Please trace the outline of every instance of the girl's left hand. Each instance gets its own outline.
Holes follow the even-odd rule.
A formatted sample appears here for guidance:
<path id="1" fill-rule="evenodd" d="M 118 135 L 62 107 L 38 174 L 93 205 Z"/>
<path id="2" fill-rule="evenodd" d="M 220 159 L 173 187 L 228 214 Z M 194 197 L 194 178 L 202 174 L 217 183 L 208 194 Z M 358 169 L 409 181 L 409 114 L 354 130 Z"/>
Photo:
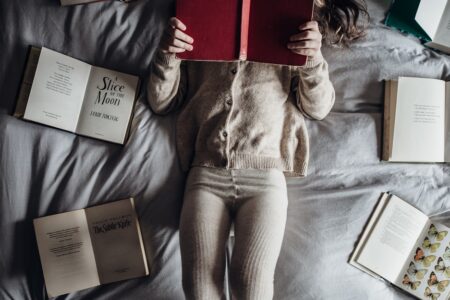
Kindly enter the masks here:
<path id="1" fill-rule="evenodd" d="M 299 33 L 295 34 L 290 37 L 290 41 L 287 45 L 287 48 L 293 52 L 300 55 L 304 55 L 313 58 L 317 57 L 321 55 L 322 36 L 319 30 L 318 23 L 315 21 L 309 21 L 299 26 Z"/>

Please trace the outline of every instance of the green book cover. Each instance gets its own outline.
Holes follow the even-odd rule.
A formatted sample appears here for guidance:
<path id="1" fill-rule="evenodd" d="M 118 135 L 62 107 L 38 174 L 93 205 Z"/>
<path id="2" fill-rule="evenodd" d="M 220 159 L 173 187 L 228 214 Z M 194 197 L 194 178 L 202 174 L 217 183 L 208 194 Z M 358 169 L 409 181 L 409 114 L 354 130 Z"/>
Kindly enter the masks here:
<path id="1" fill-rule="evenodd" d="M 390 10 L 386 18 L 385 23 L 388 26 L 413 35 L 420 39 L 428 42 L 432 40 L 428 35 L 417 22 L 415 18 L 420 2 L 420 0 L 394 0 Z"/>

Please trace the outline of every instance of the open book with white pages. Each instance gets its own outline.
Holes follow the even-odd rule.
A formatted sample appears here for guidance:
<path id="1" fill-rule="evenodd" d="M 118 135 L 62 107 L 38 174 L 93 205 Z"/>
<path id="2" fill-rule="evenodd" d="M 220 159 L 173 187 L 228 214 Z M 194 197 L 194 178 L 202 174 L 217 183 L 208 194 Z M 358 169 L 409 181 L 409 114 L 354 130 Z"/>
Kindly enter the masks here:
<path id="1" fill-rule="evenodd" d="M 349 263 L 359 269 L 377 278 L 385 280 L 414 296 L 421 299 L 446 300 L 450 299 L 450 241 L 449 228 L 442 224 L 431 221 L 428 216 L 398 197 L 388 193 L 383 193 L 363 232 L 359 241 L 350 258 Z"/>

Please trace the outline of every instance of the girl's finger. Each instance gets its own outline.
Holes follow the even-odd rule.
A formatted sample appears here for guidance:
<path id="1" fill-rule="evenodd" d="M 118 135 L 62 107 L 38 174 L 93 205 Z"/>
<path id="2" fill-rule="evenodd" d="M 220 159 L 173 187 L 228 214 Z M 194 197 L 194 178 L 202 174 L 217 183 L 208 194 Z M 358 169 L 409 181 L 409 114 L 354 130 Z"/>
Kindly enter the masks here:
<path id="1" fill-rule="evenodd" d="M 288 49 L 320 49 L 321 45 L 321 43 L 320 41 L 312 40 L 305 40 L 301 41 L 290 43 L 287 44 Z"/>
<path id="2" fill-rule="evenodd" d="M 169 46 L 167 49 L 168 52 L 173 53 L 181 53 L 186 51 L 186 49 L 173 46 Z"/>
<path id="3" fill-rule="evenodd" d="M 321 36 L 320 32 L 311 30 L 306 30 L 294 35 L 293 34 L 290 38 L 290 41 L 310 40 L 321 40 L 322 38 L 322 34 Z"/>
<path id="4" fill-rule="evenodd" d="M 169 21 L 169 25 L 173 27 L 173 28 L 177 28 L 182 30 L 183 31 L 187 30 L 186 29 L 186 25 L 180 21 L 180 20 L 175 17 L 171 17 Z"/>
<path id="5" fill-rule="evenodd" d="M 190 51 L 194 50 L 193 49 L 193 46 L 182 41 L 177 39 L 173 39 L 171 43 L 171 46 L 175 46 L 175 47 L 184 49 Z"/>
<path id="6" fill-rule="evenodd" d="M 316 49 L 295 49 L 291 51 L 297 54 L 303 55 L 306 56 L 315 56 L 318 52 L 318 50 Z"/>
<path id="7" fill-rule="evenodd" d="M 179 29 L 176 29 L 172 32 L 172 36 L 175 38 L 188 43 L 191 44 L 194 42 L 193 38 L 186 34 L 180 30 Z"/>
<path id="8" fill-rule="evenodd" d="M 300 30 L 304 30 L 308 29 L 317 30 L 317 31 L 319 30 L 318 26 L 318 22 L 316 21 L 311 21 L 307 22 L 303 24 L 302 24 L 297 28 Z"/>

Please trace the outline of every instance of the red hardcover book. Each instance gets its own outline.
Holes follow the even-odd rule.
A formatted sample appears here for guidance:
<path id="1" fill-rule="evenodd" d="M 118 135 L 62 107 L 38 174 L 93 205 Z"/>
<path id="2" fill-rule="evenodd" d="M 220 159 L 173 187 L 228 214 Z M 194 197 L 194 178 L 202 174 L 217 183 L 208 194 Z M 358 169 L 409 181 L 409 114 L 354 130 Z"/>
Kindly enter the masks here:
<path id="1" fill-rule="evenodd" d="M 186 33 L 194 38 L 194 50 L 178 54 L 179 59 L 222 61 L 243 60 L 288 65 L 304 65 L 307 57 L 292 53 L 287 47 L 290 36 L 298 32 L 298 26 L 312 19 L 313 9 L 313 0 L 184 0 L 177 0 L 176 15 L 187 27 Z"/>

